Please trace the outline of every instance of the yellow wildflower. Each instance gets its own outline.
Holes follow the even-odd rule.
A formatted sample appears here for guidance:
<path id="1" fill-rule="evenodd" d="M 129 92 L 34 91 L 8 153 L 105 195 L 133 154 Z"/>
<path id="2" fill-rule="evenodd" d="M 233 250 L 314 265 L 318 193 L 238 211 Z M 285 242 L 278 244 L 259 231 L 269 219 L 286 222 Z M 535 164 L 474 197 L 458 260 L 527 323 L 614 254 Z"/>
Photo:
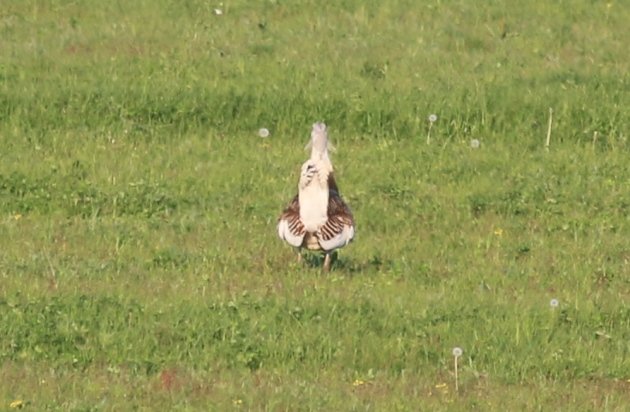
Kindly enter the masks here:
<path id="1" fill-rule="evenodd" d="M 503 234 L 503 230 L 502 228 L 498 228 L 494 230 L 494 235 L 501 237 Z"/>
<path id="2" fill-rule="evenodd" d="M 24 402 L 25 401 L 17 399 L 19 400 L 14 400 L 14 401 L 10 403 L 9 407 L 12 408 L 16 409 L 17 408 L 21 408 L 24 406 Z"/>
<path id="3" fill-rule="evenodd" d="M 365 384 L 365 381 L 364 381 L 360 379 L 356 379 L 352 384 L 353 386 L 357 387 Z"/>

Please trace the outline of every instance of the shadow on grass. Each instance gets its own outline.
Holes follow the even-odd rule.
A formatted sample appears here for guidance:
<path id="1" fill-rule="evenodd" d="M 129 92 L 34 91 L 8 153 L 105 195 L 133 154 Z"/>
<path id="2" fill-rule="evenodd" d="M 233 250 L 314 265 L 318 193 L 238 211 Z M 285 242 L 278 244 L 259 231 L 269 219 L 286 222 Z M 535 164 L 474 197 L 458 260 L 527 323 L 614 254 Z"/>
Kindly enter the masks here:
<path id="1" fill-rule="evenodd" d="M 331 273 L 344 273 L 352 275 L 363 273 L 369 271 L 378 271 L 382 269 L 384 262 L 377 258 L 374 258 L 367 261 L 360 262 L 348 257 L 340 258 L 338 252 L 336 251 L 331 254 Z M 325 254 L 314 252 L 303 252 L 302 257 L 302 264 L 306 267 L 314 269 L 323 269 Z"/>

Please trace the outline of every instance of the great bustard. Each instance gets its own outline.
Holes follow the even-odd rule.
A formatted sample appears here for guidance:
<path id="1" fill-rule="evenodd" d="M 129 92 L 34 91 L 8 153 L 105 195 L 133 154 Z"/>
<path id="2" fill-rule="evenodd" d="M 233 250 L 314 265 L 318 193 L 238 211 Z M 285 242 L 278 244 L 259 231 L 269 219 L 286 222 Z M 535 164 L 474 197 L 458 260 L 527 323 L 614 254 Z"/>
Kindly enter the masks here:
<path id="1" fill-rule="evenodd" d="M 298 249 L 298 259 L 301 259 L 301 248 L 306 248 L 310 250 L 320 250 L 325 253 L 324 268 L 325 272 L 330 270 L 331 258 L 330 254 L 335 250 L 348 244 L 354 238 L 355 226 L 353 216 L 347 204 L 342 200 L 334 177 L 332 164 L 328 153 L 329 145 L 326 127 L 324 123 L 318 122 L 313 125 L 310 142 L 311 150 L 311 157 L 302 165 L 297 194 L 282 213 L 277 226 L 279 237 Z"/>

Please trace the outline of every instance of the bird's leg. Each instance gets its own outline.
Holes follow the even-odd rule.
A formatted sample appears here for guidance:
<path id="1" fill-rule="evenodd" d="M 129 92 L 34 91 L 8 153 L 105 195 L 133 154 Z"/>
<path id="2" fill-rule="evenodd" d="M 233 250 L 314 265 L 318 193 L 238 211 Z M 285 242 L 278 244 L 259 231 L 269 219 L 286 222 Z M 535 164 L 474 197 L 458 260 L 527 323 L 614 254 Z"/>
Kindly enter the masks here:
<path id="1" fill-rule="evenodd" d="M 330 253 L 326 253 L 325 256 L 323 267 L 323 269 L 325 272 L 329 272 L 330 271 L 331 259 Z"/>

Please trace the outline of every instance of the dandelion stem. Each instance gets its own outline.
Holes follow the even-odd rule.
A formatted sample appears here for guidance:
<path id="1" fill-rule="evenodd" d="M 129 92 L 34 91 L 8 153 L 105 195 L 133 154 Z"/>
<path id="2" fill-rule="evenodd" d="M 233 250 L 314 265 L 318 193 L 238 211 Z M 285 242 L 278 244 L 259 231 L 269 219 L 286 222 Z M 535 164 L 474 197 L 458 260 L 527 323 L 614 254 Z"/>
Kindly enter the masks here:
<path id="1" fill-rule="evenodd" d="M 551 108 L 549 108 L 549 116 L 548 127 L 547 131 L 545 147 L 548 149 L 550 145 L 551 132 L 552 126 L 552 121 L 553 109 Z"/>
<path id="2" fill-rule="evenodd" d="M 430 122 L 429 125 L 427 136 L 427 140 L 426 142 L 428 146 L 430 143 L 430 136 L 431 130 L 433 123 L 434 122 Z"/>
<path id="3" fill-rule="evenodd" d="M 454 362 L 455 380 L 455 387 L 457 393 L 458 391 L 458 356 L 455 356 L 454 358 Z"/>
<path id="4" fill-rule="evenodd" d="M 598 131 L 594 131 L 593 135 L 592 144 L 593 148 L 595 148 L 598 136 Z"/>
<path id="5" fill-rule="evenodd" d="M 45 251 L 44 250 L 44 254 L 48 263 L 51 276 L 50 280 L 50 284 L 53 289 L 57 289 L 56 271 L 55 270 L 50 258 L 47 252 Z"/>

